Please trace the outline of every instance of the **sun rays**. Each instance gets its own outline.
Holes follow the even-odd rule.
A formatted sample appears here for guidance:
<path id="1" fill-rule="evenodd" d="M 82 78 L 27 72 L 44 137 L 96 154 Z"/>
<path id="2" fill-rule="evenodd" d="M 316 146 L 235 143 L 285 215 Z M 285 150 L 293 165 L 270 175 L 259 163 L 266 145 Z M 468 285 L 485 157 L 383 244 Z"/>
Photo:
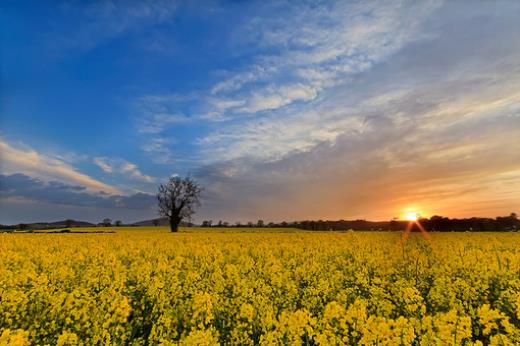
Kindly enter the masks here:
<path id="1" fill-rule="evenodd" d="M 405 241 L 407 240 L 415 225 L 418 228 L 424 238 L 429 241 L 431 239 L 429 234 L 421 223 L 420 220 L 420 215 L 418 212 L 414 211 L 406 211 L 403 215 L 403 219 L 407 221 L 408 221 L 408 223 L 402 237 L 402 240 Z"/>

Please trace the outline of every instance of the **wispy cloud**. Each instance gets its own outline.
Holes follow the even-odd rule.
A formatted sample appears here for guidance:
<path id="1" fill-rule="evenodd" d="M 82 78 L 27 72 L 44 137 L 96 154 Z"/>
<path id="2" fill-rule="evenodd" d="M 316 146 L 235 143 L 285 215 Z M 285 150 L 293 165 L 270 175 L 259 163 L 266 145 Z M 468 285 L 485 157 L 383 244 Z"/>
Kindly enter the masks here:
<path id="1" fill-rule="evenodd" d="M 140 171 L 137 165 L 120 158 L 94 157 L 93 162 L 105 172 L 111 174 L 125 175 L 130 177 L 132 179 L 148 183 L 151 183 L 155 181 L 155 178 L 144 174 Z"/>
<path id="2" fill-rule="evenodd" d="M 175 124 L 184 123 L 189 121 L 190 119 L 181 114 L 173 114 L 157 112 L 143 116 L 138 119 L 138 132 L 148 134 L 154 134 L 161 133 L 169 127 Z"/>
<path id="3" fill-rule="evenodd" d="M 13 145 L 0 138 L 0 150 L 2 161 L 0 167 L 0 171 L 5 174 L 20 173 L 36 176 L 46 180 L 55 180 L 79 185 L 85 187 L 87 191 L 96 193 L 101 191 L 112 194 L 120 194 L 119 189 L 95 179 L 85 174 L 80 172 L 75 168 L 61 159 L 37 151 L 24 145 Z"/>
<path id="4" fill-rule="evenodd" d="M 246 43 L 268 47 L 274 53 L 264 54 L 251 65 L 240 71 L 230 73 L 229 77 L 217 83 L 211 90 L 212 95 L 243 101 L 245 105 L 233 105 L 220 111 L 238 116 L 244 113 L 253 113 L 269 110 L 275 110 L 297 102 L 306 102 L 314 100 L 322 91 L 340 84 L 348 83 L 350 76 L 365 71 L 400 49 L 409 42 L 423 38 L 417 34 L 421 23 L 440 5 L 439 1 L 416 3 L 389 2 L 381 3 L 371 2 L 351 3 L 343 2 L 324 5 L 310 6 L 306 4 L 286 6 L 279 4 L 268 5 L 270 11 L 280 11 L 283 15 L 251 19 L 245 29 Z"/>
<path id="5" fill-rule="evenodd" d="M 154 137 L 156 138 L 147 139 L 145 143 L 141 147 L 144 152 L 150 155 L 153 162 L 160 164 L 170 164 L 174 162 L 174 155 L 170 147 L 172 142 L 172 139 L 160 137 Z"/>
<path id="6" fill-rule="evenodd" d="M 337 93 L 339 88 L 348 89 L 348 84 L 359 74 L 368 71 L 411 42 L 429 37 L 419 30 L 422 24 L 441 4 L 437 0 L 417 3 L 387 2 L 383 3 L 365 2 L 323 4 L 319 5 L 268 3 L 261 7 L 259 17 L 249 18 L 240 31 L 239 43 L 260 47 L 260 53 L 247 65 L 233 71 L 219 72 L 224 76 L 205 92 L 199 91 L 198 96 L 190 107 L 183 107 L 186 99 L 180 99 L 178 95 L 161 95 L 144 97 L 146 109 L 142 111 L 138 127 L 141 132 L 158 133 L 165 128 L 188 118 L 194 122 L 219 122 L 215 130 L 197 140 L 209 161 L 232 159 L 245 155 L 272 160 L 289 153 L 307 150 L 320 143 L 334 140 L 338 134 L 358 130 L 363 121 L 357 117 L 351 104 L 346 108 L 330 106 L 329 93 Z M 187 115 L 180 116 L 171 110 L 187 109 Z"/>
<path id="7" fill-rule="evenodd" d="M 136 127 L 138 132 L 144 134 L 158 134 L 167 130 L 171 127 L 177 124 L 184 124 L 190 122 L 192 119 L 179 111 L 179 104 L 193 100 L 193 95 L 183 95 L 171 94 L 169 95 L 152 95 L 144 96 L 138 99 L 135 105 L 138 111 L 138 116 L 136 119 Z"/>

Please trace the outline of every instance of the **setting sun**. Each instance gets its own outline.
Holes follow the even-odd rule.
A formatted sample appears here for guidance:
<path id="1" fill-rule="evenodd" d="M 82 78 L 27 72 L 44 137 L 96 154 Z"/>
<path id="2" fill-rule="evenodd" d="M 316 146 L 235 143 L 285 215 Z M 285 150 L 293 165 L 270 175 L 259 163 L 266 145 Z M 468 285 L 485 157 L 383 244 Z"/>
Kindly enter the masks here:
<path id="1" fill-rule="evenodd" d="M 404 219 L 408 221 L 417 221 L 418 218 L 418 214 L 415 212 L 406 212 L 404 215 Z"/>

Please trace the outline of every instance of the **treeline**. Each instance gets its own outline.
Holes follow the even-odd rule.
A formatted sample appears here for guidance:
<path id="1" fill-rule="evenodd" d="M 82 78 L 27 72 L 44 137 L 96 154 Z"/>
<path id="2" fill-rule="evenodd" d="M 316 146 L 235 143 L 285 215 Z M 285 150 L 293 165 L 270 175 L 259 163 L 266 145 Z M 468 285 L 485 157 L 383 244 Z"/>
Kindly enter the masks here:
<path id="1" fill-rule="evenodd" d="M 358 230 L 361 231 L 400 231 L 409 226 L 410 221 L 406 221 L 394 219 L 390 221 L 345 220 L 339 220 L 335 221 L 327 220 L 311 220 L 287 222 L 285 221 L 277 223 L 272 222 L 266 223 L 262 220 L 258 220 L 256 223 L 250 222 L 244 224 L 239 222 L 232 224 L 228 222 L 220 221 L 215 223 L 211 220 L 203 221 L 201 227 L 249 227 L 260 228 L 264 227 L 271 228 L 296 228 L 305 230 L 324 231 Z M 512 213 L 508 216 L 489 218 L 474 217 L 458 219 L 439 216 L 433 216 L 429 218 L 421 218 L 418 222 L 428 231 L 446 232 L 455 231 L 491 232 L 504 231 L 515 231 L 520 230 L 520 221 L 516 213 Z M 419 230 L 418 225 L 412 222 L 412 230 Z"/>
<path id="2" fill-rule="evenodd" d="M 492 232 L 501 231 L 515 231 L 520 230 L 520 221 L 515 213 L 508 216 L 493 218 L 482 218 L 476 217 L 459 219 L 455 218 L 451 219 L 447 217 L 437 216 L 433 216 L 429 218 L 422 218 L 417 222 L 428 231 L 446 232 L 455 231 Z M 349 220 L 329 221 L 317 220 L 319 221 L 307 221 L 295 222 L 290 226 L 307 230 L 370 230 L 393 231 L 399 231 L 404 229 L 409 226 L 410 221 L 395 220 L 376 222 L 363 220 L 347 221 Z M 419 230 L 419 226 L 412 222 L 412 230 Z"/>
<path id="3" fill-rule="evenodd" d="M 286 221 L 276 223 L 272 222 L 265 223 L 262 219 L 255 222 L 239 222 L 231 223 L 224 221 L 205 220 L 199 225 L 189 222 L 182 222 L 181 227 L 206 227 L 229 228 L 294 228 L 315 231 L 342 231 L 346 230 L 367 231 L 400 231 L 405 229 L 411 222 L 396 219 L 389 221 L 345 220 L 310 220 L 286 222 Z M 439 216 L 433 216 L 429 218 L 422 218 L 418 221 L 427 231 L 448 232 L 452 231 L 501 232 L 507 231 L 514 232 L 520 230 L 520 220 L 515 212 L 507 216 L 488 218 L 475 217 L 458 219 Z M 145 226 L 149 225 L 158 226 L 167 224 L 166 220 L 162 218 L 150 220 L 145 222 L 126 225 L 119 221 L 112 223 L 110 219 L 105 219 L 96 225 L 85 222 L 70 220 L 70 219 L 53 223 L 44 223 L 9 225 L 0 225 L 0 229 L 9 230 L 51 229 L 58 228 L 85 227 L 136 226 Z M 412 230 L 419 230 L 417 223 L 412 225 Z"/>

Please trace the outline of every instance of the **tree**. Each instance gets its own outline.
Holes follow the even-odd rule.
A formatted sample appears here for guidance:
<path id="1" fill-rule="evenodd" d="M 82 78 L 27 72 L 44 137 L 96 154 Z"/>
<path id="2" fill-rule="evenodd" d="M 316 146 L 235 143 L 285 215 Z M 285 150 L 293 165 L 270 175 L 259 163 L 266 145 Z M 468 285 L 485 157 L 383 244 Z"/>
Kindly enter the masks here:
<path id="1" fill-rule="evenodd" d="M 121 220 L 117 220 L 115 223 L 115 227 L 116 226 L 118 227 L 122 225 L 122 221 Z"/>
<path id="2" fill-rule="evenodd" d="M 170 178 L 168 182 L 159 186 L 157 196 L 158 200 L 159 214 L 164 217 L 168 218 L 172 232 L 177 232 L 180 222 L 185 218 L 189 219 L 195 212 L 195 207 L 200 205 L 199 197 L 201 192 L 201 188 L 196 181 L 189 177 L 183 177 L 175 176 Z"/>
<path id="3" fill-rule="evenodd" d="M 159 224 L 160 223 L 158 219 L 155 219 L 152 221 L 153 225 L 157 227 Z"/>
<path id="4" fill-rule="evenodd" d="M 262 220 L 258 220 L 257 223 L 257 227 L 264 227 L 264 221 Z"/>
<path id="5" fill-rule="evenodd" d="M 104 220 L 103 218 L 102 225 L 106 227 L 112 226 L 111 225 L 111 221 L 112 223 L 111 219 L 107 218 L 105 218 Z"/>

